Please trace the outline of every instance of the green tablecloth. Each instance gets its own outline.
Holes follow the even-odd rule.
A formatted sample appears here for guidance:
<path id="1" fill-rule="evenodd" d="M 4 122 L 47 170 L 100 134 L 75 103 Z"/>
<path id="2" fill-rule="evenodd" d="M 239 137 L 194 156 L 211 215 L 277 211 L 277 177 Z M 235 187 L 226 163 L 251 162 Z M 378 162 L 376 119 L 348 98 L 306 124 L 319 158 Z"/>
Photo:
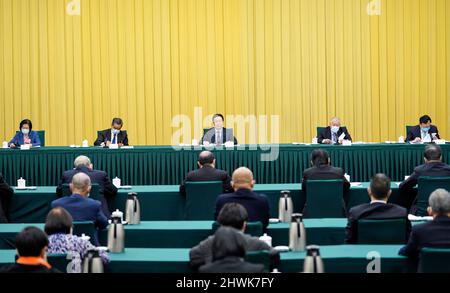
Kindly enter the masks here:
<path id="1" fill-rule="evenodd" d="M 113 209 L 118 209 L 124 212 L 126 199 L 128 192 L 137 192 L 141 206 L 141 220 L 146 221 L 183 220 L 185 200 L 178 192 L 179 188 L 178 185 L 167 185 L 165 186 L 133 186 L 132 189 L 120 189 L 118 195 L 112 204 Z M 35 223 L 44 222 L 46 215 L 50 209 L 50 204 L 52 200 L 56 199 L 55 191 L 57 187 L 39 187 L 35 190 L 15 190 L 15 194 L 11 206 L 11 221 L 17 223 Z M 291 190 L 295 211 L 299 212 L 302 198 L 301 184 L 257 184 L 254 191 L 264 193 L 269 197 L 271 209 L 271 217 L 278 217 L 278 202 L 281 190 Z M 361 186 L 353 186 L 348 193 L 348 208 L 369 201 L 367 190 L 368 183 L 362 183 Z M 391 186 L 393 193 L 390 198 L 390 202 L 396 203 L 399 195 L 398 190 L 398 185 L 393 182 Z"/>
<path id="2" fill-rule="evenodd" d="M 186 173 L 196 167 L 196 159 L 201 149 L 195 149 L 191 148 L 178 151 L 170 146 L 142 146 L 131 149 L 124 149 L 112 150 L 94 147 L 86 148 L 51 147 L 33 149 L 26 151 L 7 149 L 0 149 L 0 170 L 11 185 L 16 185 L 16 180 L 21 177 L 26 178 L 28 185 L 47 186 L 56 185 L 63 171 L 73 168 L 73 159 L 80 154 L 89 156 L 97 169 L 106 170 L 111 177 L 117 176 L 122 179 L 123 184 L 140 185 L 162 185 L 179 184 L 184 178 Z M 341 167 L 352 176 L 352 181 L 368 181 L 373 174 L 380 172 L 386 173 L 394 180 L 398 181 L 403 179 L 404 175 L 409 175 L 415 167 L 423 162 L 423 145 L 395 144 L 370 144 L 346 146 L 310 145 L 298 145 L 287 144 L 279 146 L 279 157 L 276 161 L 266 162 L 261 160 L 261 154 L 270 153 L 259 148 L 253 150 L 248 146 L 239 146 L 229 149 L 214 150 L 217 160 L 217 167 L 226 170 L 231 174 L 233 170 L 240 166 L 246 166 L 253 170 L 257 183 L 293 183 L 300 182 L 303 170 L 310 166 L 310 152 L 314 149 L 319 147 L 327 149 L 330 153 L 333 165 Z M 443 160 L 449 164 L 450 145 L 442 145 L 443 153 Z"/>
<path id="3" fill-rule="evenodd" d="M 400 245 L 338 245 L 336 246 L 321 246 L 320 251 L 324 262 L 325 272 L 332 273 L 366 273 L 368 264 L 373 259 L 367 258 L 368 253 L 374 251 L 380 254 L 381 272 L 397 273 L 405 271 L 407 258 L 397 255 Z M 190 272 L 189 263 L 189 249 L 160 249 L 127 248 L 124 253 L 116 254 L 110 254 L 111 261 L 109 265 L 109 271 L 115 273 L 181 273 Z M 286 252 L 281 254 L 280 272 L 299 272 L 303 270 L 303 261 L 305 257 L 305 252 Z M 14 250 L 0 250 L 0 266 L 13 263 L 15 252 Z"/>

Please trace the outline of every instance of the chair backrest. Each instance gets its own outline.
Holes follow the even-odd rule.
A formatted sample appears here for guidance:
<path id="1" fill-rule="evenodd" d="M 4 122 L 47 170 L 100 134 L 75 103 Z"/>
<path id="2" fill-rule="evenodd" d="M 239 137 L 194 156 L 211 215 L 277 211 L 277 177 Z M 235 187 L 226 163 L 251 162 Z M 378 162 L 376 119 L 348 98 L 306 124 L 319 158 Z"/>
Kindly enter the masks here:
<path id="1" fill-rule="evenodd" d="M 222 181 L 206 181 L 202 182 L 186 182 L 186 193 L 185 216 L 185 220 L 214 220 L 214 213 L 217 196 L 223 193 L 223 185 Z"/>
<path id="2" fill-rule="evenodd" d="M 45 130 L 38 130 L 36 131 L 37 133 L 41 143 L 40 146 L 43 147 L 45 146 Z M 16 131 L 17 134 L 20 131 Z"/>
<path id="3" fill-rule="evenodd" d="M 320 134 L 326 127 L 317 127 L 317 132 L 316 136 L 317 138 Z"/>
<path id="4" fill-rule="evenodd" d="M 413 127 L 415 126 L 407 125 L 405 127 L 406 131 L 406 135 L 405 138 L 407 136 L 412 127 Z"/>
<path id="5" fill-rule="evenodd" d="M 405 244 L 407 240 L 406 218 L 393 218 L 391 219 L 362 219 L 358 220 L 357 225 L 357 244 Z"/>
<path id="6" fill-rule="evenodd" d="M 47 257 L 48 263 L 54 268 L 58 270 L 63 273 L 67 273 L 67 266 L 71 260 L 67 259 L 67 254 L 48 254 Z"/>
<path id="7" fill-rule="evenodd" d="M 266 271 L 270 271 L 270 270 L 272 266 L 271 255 L 270 251 L 266 250 L 261 250 L 257 251 L 247 251 L 246 253 L 245 260 L 248 262 L 256 264 L 263 264 Z"/>
<path id="8" fill-rule="evenodd" d="M 93 239 L 95 239 L 96 235 L 96 230 L 94 222 L 90 221 L 74 221 L 73 224 L 73 235 L 82 236 L 82 234 L 86 234 L 85 235 L 90 237 L 91 238 L 91 242 L 93 243 Z"/>
<path id="9" fill-rule="evenodd" d="M 208 131 L 212 128 L 203 128 L 203 137 Z"/>
<path id="10" fill-rule="evenodd" d="M 443 248 L 425 248 L 427 247 L 421 249 L 418 268 L 418 273 L 450 273 L 450 248 L 445 249 Z"/>
<path id="11" fill-rule="evenodd" d="M 89 198 L 96 200 L 100 200 L 100 187 L 98 183 L 91 183 L 91 189 Z M 70 196 L 71 194 L 69 183 L 64 183 L 62 186 L 63 196 Z"/>
<path id="12" fill-rule="evenodd" d="M 306 210 L 303 215 L 308 218 L 337 218 L 345 216 L 343 206 L 344 208 L 343 199 L 343 179 L 338 179 L 334 180 L 306 180 Z"/>
<path id="13" fill-rule="evenodd" d="M 246 228 L 244 233 L 252 236 L 257 237 L 261 236 L 263 233 L 263 226 L 261 222 L 257 221 L 255 222 L 247 222 L 246 224 Z M 212 234 L 214 234 L 216 230 L 220 227 L 220 225 L 216 220 L 212 225 Z"/>
<path id="14" fill-rule="evenodd" d="M 438 188 L 443 188 L 450 192 L 450 177 L 432 177 L 422 176 L 424 177 L 419 177 L 418 182 L 418 189 L 417 202 L 416 204 L 417 210 L 415 214 L 419 216 L 426 216 L 427 214 L 428 200 L 431 193 Z"/>

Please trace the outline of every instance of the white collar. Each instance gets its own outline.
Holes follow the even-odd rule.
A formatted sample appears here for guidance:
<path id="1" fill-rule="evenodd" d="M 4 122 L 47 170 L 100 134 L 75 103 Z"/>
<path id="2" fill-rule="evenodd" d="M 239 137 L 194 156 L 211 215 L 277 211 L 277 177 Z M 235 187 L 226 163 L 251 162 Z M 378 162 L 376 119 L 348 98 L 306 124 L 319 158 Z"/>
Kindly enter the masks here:
<path id="1" fill-rule="evenodd" d="M 376 203 L 382 203 L 386 204 L 387 202 L 383 200 L 373 200 L 369 203 L 371 204 Z"/>

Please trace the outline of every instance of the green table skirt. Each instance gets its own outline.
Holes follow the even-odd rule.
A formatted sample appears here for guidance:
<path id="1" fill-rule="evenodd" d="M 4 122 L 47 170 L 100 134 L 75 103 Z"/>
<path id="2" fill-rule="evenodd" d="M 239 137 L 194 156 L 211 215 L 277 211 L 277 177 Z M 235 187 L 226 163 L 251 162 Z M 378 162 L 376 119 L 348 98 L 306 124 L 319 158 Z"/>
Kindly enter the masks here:
<path id="1" fill-rule="evenodd" d="M 168 221 L 183 220 L 184 214 L 185 198 L 179 194 L 179 185 L 167 185 L 165 186 L 135 186 L 130 189 L 120 189 L 117 196 L 112 203 L 112 210 L 118 209 L 124 212 L 126 199 L 128 192 L 136 192 L 140 201 L 141 207 L 141 220 L 146 221 Z M 50 202 L 56 199 L 55 187 L 39 187 L 35 190 L 15 190 L 15 194 L 10 209 L 11 221 L 14 223 L 36 223 L 45 222 L 45 218 L 50 208 Z M 294 205 L 294 210 L 299 213 L 304 199 L 301 189 L 301 184 L 257 184 L 254 191 L 266 194 L 268 196 L 270 204 L 270 213 L 273 218 L 278 217 L 278 202 L 281 190 L 290 190 Z M 361 186 L 353 186 L 348 193 L 348 208 L 370 201 L 366 190 L 369 183 L 362 183 Z M 399 197 L 398 186 L 395 182 L 391 186 L 393 192 L 389 200 L 393 203 L 397 202 Z"/>
<path id="2" fill-rule="evenodd" d="M 91 158 L 95 168 L 106 171 L 112 178 L 117 176 L 122 179 L 123 184 L 138 185 L 168 185 L 179 184 L 188 172 L 196 167 L 197 156 L 202 149 L 190 147 L 178 150 L 170 146 L 142 146 L 131 149 L 123 149 L 111 150 L 97 147 L 83 148 L 53 147 L 36 148 L 26 151 L 6 149 L 0 149 L 0 172 L 4 174 L 10 185 L 16 185 L 16 180 L 21 177 L 26 178 L 28 185 L 43 186 L 55 186 L 63 171 L 73 168 L 73 162 L 76 156 L 84 154 Z M 301 181 L 303 171 L 310 166 L 310 154 L 313 149 L 320 147 L 329 151 L 333 165 L 341 167 L 351 176 L 353 181 L 368 181 L 373 174 L 381 172 L 388 174 L 395 181 L 402 180 L 405 175 L 409 175 L 415 166 L 423 163 L 423 145 L 395 144 L 370 144 L 346 146 L 310 145 L 299 145 L 285 144 L 274 146 L 268 150 L 266 146 L 253 147 L 247 146 L 239 146 L 229 149 L 222 148 L 214 150 L 217 161 L 217 167 L 226 170 L 230 175 L 237 167 L 246 166 L 253 171 L 257 182 L 269 184 L 278 183 L 297 183 Z M 442 145 L 443 153 L 443 160 L 449 164 L 450 145 Z M 264 161 L 262 155 L 271 152 L 278 155 L 274 161 Z"/>
<path id="3" fill-rule="evenodd" d="M 402 272 L 406 269 L 407 261 L 405 257 L 397 255 L 401 245 L 337 245 L 335 246 L 321 246 L 320 250 L 324 263 L 325 272 L 332 273 L 366 273 L 368 265 L 372 260 L 368 255 L 372 252 L 376 252 L 381 256 L 380 261 L 381 273 L 397 273 Z M 111 261 L 109 265 L 109 271 L 113 273 L 184 273 L 191 272 L 189 265 L 189 249 L 171 249 L 153 248 L 149 249 L 137 248 L 127 248 L 124 253 L 110 254 Z M 280 272 L 299 272 L 303 270 L 303 261 L 305 257 L 305 252 L 281 252 Z M 14 250 L 0 250 L 0 266 L 13 263 L 15 252 Z"/>

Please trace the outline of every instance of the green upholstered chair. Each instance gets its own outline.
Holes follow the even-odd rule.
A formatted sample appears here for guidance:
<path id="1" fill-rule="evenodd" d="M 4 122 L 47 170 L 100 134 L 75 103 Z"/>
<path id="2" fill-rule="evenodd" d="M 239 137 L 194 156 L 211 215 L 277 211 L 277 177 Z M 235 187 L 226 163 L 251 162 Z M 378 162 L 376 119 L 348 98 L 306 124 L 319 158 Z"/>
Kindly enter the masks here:
<path id="1" fill-rule="evenodd" d="M 257 221 L 258 222 L 247 222 L 245 231 L 243 232 L 246 234 L 257 237 L 262 236 L 263 232 L 263 227 L 261 222 Z M 219 223 L 215 221 L 212 225 L 212 235 L 220 226 L 220 224 Z"/>
<path id="2" fill-rule="evenodd" d="M 422 248 L 420 253 L 418 269 L 418 273 L 450 273 L 450 249 L 436 248 Z"/>
<path id="3" fill-rule="evenodd" d="M 185 186 L 186 186 L 185 220 L 214 220 L 214 215 L 215 207 L 217 196 L 223 193 L 223 183 L 220 181 L 206 181 L 202 182 L 186 182 Z"/>
<path id="4" fill-rule="evenodd" d="M 344 210 L 343 193 L 343 179 L 338 179 L 336 180 L 306 180 L 306 205 L 304 213 L 304 217 L 309 218 L 337 218 L 345 216 Z"/>
<path id="5" fill-rule="evenodd" d="M 390 219 L 362 219 L 358 220 L 357 225 L 357 244 L 405 244 L 407 240 L 406 218 L 394 218 Z"/>
<path id="6" fill-rule="evenodd" d="M 417 200 L 416 205 L 417 209 L 415 213 L 418 216 L 427 216 L 428 199 L 431 193 L 438 188 L 443 188 L 450 192 L 450 177 L 432 177 L 422 176 L 424 177 L 419 177 L 418 182 L 418 189 Z"/>

